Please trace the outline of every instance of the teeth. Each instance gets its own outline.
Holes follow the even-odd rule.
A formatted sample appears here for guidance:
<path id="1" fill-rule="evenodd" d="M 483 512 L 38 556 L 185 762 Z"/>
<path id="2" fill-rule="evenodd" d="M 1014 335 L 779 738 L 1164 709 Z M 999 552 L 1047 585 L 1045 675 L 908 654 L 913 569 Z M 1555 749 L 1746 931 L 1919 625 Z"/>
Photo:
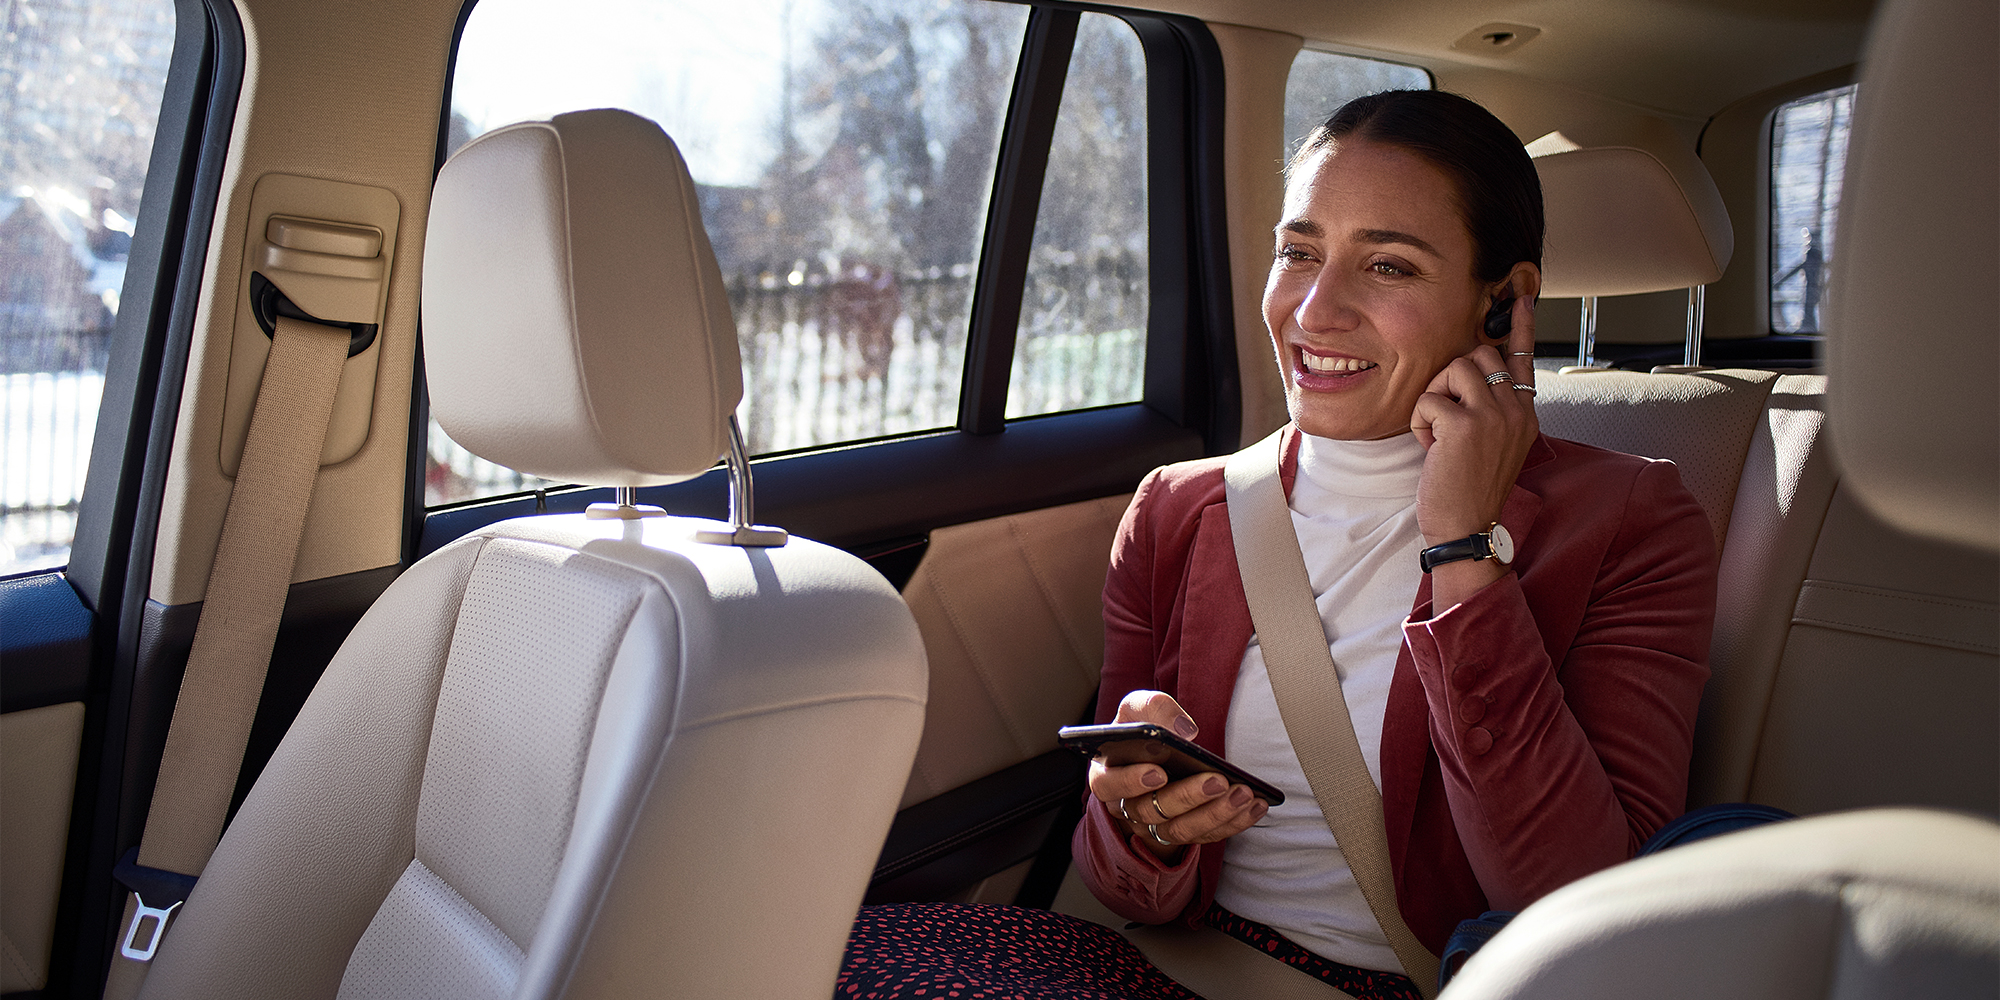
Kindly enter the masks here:
<path id="1" fill-rule="evenodd" d="M 1305 351 L 1300 351 L 1305 367 L 1311 371 L 1320 373 L 1343 372 L 1354 372 L 1376 367 L 1375 363 L 1352 358 L 1330 357 L 1317 356 Z"/>

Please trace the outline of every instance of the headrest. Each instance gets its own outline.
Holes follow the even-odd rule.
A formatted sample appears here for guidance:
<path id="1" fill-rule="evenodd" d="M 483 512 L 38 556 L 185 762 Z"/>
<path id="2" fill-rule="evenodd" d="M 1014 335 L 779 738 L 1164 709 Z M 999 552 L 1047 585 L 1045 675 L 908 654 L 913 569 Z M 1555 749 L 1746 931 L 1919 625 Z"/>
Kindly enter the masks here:
<path id="1" fill-rule="evenodd" d="M 2000 551 L 2000 312 L 2000 90 L 2000 7 L 1990 0 L 1885 3 L 1879 10 L 1862 65 L 1824 316 L 1829 418 L 1836 462 L 1860 499 L 1887 522 L 1910 532 Z"/>
<path id="2" fill-rule="evenodd" d="M 694 184 L 673 141 L 653 122 L 620 110 L 591 110 L 501 128 L 473 140 L 443 167 L 435 185 L 426 241 L 422 298 L 425 354 L 433 416 L 454 440 L 481 457 L 527 474 L 564 482 L 635 487 L 682 481 L 709 469 L 729 446 L 728 420 L 743 392 L 736 331 L 720 273 L 699 215 Z"/>
<path id="3" fill-rule="evenodd" d="M 1536 165 L 1543 189 L 1546 223 L 1542 295 L 1556 298 L 1636 294 L 1707 284 L 1720 279 L 1732 255 L 1734 235 L 1721 195 L 1693 149 L 1665 122 L 1650 117 L 1548 133 L 1526 146 Z"/>

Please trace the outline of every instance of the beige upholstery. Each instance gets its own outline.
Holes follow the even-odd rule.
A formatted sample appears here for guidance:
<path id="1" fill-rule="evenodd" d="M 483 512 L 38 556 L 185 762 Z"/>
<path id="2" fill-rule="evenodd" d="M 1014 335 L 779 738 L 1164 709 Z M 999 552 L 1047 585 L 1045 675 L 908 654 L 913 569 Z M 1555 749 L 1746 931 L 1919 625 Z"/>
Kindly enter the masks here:
<path id="1" fill-rule="evenodd" d="M 654 123 L 629 113 L 599 109 L 496 129 L 467 144 L 439 173 L 424 261 L 425 349 L 433 415 L 455 441 L 494 463 L 559 482 L 641 486 L 679 481 L 704 472 L 728 446 L 723 422 L 743 395 L 736 334 L 722 281 L 700 219 L 693 183 L 673 142 Z"/>
<path id="2" fill-rule="evenodd" d="M 1545 434 L 1675 462 L 1683 480 L 1710 518 L 1718 550 L 1728 534 L 1741 471 L 1767 397 L 1777 377 L 1773 373 L 1743 370 L 1715 371 L 1692 374 L 1648 374 L 1614 371 L 1568 374 L 1537 372 L 1536 410 Z"/>
<path id="3" fill-rule="evenodd" d="M 1538 409 L 1546 432 L 1614 449 L 1673 459 L 1723 538 L 1711 675 L 1698 721 L 1689 804 L 1755 800 L 1803 814 L 1874 805 L 1927 805 L 2000 815 L 2000 621 L 2000 564 L 1990 555 L 1909 535 L 1866 512 L 1835 474 L 1824 429 L 1825 377 L 1717 370 L 1693 376 L 1607 372 L 1541 376 Z"/>
<path id="4" fill-rule="evenodd" d="M 1720 193 L 1692 148 L 1667 123 L 1651 118 L 1635 118 L 1573 132 L 1552 132 L 1527 145 L 1542 181 L 1546 221 L 1542 295 L 1555 298 L 1624 295 L 1703 285 L 1719 279 L 1733 254 L 1734 234 Z"/>
<path id="5" fill-rule="evenodd" d="M 1080 721 L 1095 696 L 1103 654 L 1102 591 L 1113 537 L 1130 497 L 1122 495 L 934 530 L 921 564 L 903 592 L 921 631 L 930 664 L 930 694 L 923 739 L 902 801 L 907 806 L 1055 748 L 1055 729 Z"/>
<path id="6" fill-rule="evenodd" d="M 1471 959 L 1442 995 L 1447 1000 L 1713 997 L 1778 1000 L 1914 997 L 1987 998 L 2000 994 L 2000 827 L 1989 820 L 1927 811 L 1873 810 L 1775 824 L 1684 846 L 1588 877 L 1535 902 Z"/>
<path id="7" fill-rule="evenodd" d="M 0 986 L 0 993 L 40 989 L 46 984 L 85 709 L 81 701 L 0 714 L 0 863 Z"/>
<path id="8" fill-rule="evenodd" d="M 504 521 L 446 546 L 405 572 L 353 630 L 232 823 L 153 964 L 142 997 L 825 997 L 920 735 L 926 678 L 921 639 L 902 601 L 880 576 L 853 556 L 800 538 L 773 549 L 700 544 L 692 536 L 717 522 L 665 517 L 628 519 L 564 515 Z M 473 243 L 436 237 L 462 217 L 436 217 L 427 264 L 450 276 L 427 289 L 427 310 L 479 314 L 493 288 L 466 277 L 484 257 L 585 263 L 622 238 L 653 268 L 626 286 L 548 270 L 544 289 L 581 319 L 494 337 L 504 323 L 428 323 L 431 375 L 456 387 L 436 402 L 441 422 L 482 433 L 495 458 L 540 460 L 567 433 L 598 482 L 645 482 L 697 473 L 717 460 L 733 391 L 632 426 L 641 384 L 684 388 L 738 384 L 735 350 L 717 351 L 710 334 L 729 319 L 632 328 L 587 318 L 620 313 L 619 295 L 655 304 L 700 281 L 714 263 L 649 250 L 649 243 L 689 244 L 672 218 L 657 233 L 575 213 L 559 228 L 527 209 L 519 233 Z M 619 112 L 592 112 L 506 133 L 564 140 L 440 175 L 439 201 L 463 202 L 468 190 L 511 190 L 533 202 L 537 177 L 553 187 L 613 163 L 689 191 L 686 171 L 656 128 Z M 487 353 L 481 372 L 550 365 L 486 399 L 443 363 Z M 563 364 L 540 337 L 573 346 L 576 364 Z M 561 318 L 549 303 L 517 302 L 530 315 Z M 568 401 L 546 408 L 527 383 Z M 630 353 L 613 366 L 599 340 Z M 643 341 L 702 339 L 699 349 Z M 486 215 L 510 218 L 504 201 Z"/>
<path id="9" fill-rule="evenodd" d="M 1825 363 L 1833 381 L 1831 415 L 1840 463 L 1862 503 L 1905 530 L 2000 551 L 2000 306 L 1993 291 L 2000 286 L 2000 6 L 1989 0 L 1883 3 L 1864 59 L 1829 280 Z M 1906 267 L 1912 247 L 1923 247 L 1923 267 Z"/>

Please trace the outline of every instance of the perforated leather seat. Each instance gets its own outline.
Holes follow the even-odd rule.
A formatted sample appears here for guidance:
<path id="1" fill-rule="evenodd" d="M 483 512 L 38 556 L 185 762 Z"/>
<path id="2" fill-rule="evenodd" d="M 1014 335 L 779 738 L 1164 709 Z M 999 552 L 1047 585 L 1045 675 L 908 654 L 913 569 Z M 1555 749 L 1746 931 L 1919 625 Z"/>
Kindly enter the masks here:
<path id="1" fill-rule="evenodd" d="M 604 517 L 544 516 L 499 523 L 449 545 L 406 571 L 356 627 L 233 822 L 154 963 L 145 997 L 814 997 L 830 995 L 847 932 L 906 777 L 922 725 L 926 670 L 919 634 L 897 593 L 855 557 L 800 538 L 774 548 L 702 543 L 698 530 L 735 538 L 727 525 L 624 509 Z M 487 459 L 536 475 L 627 488 L 702 474 L 723 454 L 741 384 L 733 324 L 681 157 L 656 125 L 620 111 L 589 111 L 501 129 L 470 143 L 439 175 L 425 254 L 425 339 L 435 415 L 456 439 Z"/>

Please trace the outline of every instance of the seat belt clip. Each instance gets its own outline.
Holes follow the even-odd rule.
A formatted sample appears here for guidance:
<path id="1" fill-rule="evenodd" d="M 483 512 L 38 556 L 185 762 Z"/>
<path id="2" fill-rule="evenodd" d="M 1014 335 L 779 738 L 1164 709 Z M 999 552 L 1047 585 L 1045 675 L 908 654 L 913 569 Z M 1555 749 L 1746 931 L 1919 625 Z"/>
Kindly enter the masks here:
<path id="1" fill-rule="evenodd" d="M 134 891 L 133 895 L 136 905 L 132 922 L 128 928 L 120 949 L 123 956 L 134 961 L 145 962 L 150 961 L 163 937 L 170 916 L 185 901 L 176 901 L 163 909 L 149 906 L 138 893 Z M 142 928 L 149 918 L 155 921 L 143 944 L 134 945 L 140 936 Z"/>
<path id="2" fill-rule="evenodd" d="M 160 944 L 171 916 L 185 901 L 197 881 L 197 877 L 140 865 L 137 861 L 139 848 L 135 846 L 126 852 L 114 869 L 114 878 L 132 891 L 135 904 L 134 914 L 122 941 L 120 952 L 126 958 L 141 962 L 150 961 Z M 149 919 L 153 922 L 140 942 Z"/>

